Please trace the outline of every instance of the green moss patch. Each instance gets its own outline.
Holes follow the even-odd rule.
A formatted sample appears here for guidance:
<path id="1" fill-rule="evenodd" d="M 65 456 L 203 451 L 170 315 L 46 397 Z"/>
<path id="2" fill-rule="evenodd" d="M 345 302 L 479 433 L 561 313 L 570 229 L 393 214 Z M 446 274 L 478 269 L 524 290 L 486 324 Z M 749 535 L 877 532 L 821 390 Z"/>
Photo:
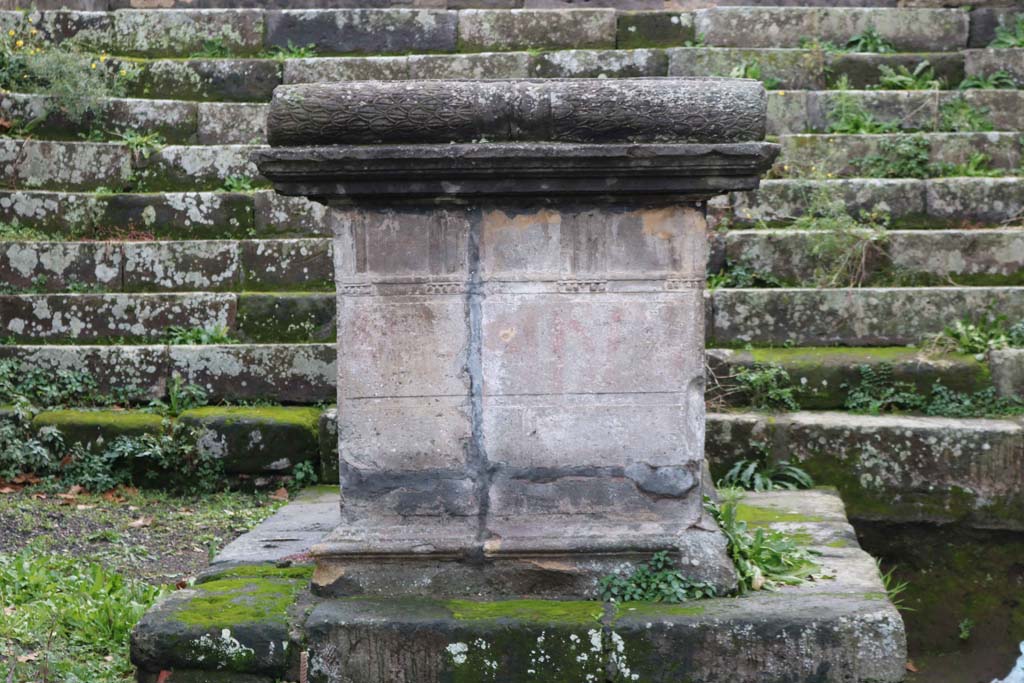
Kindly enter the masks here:
<path id="1" fill-rule="evenodd" d="M 466 621 L 512 620 L 532 622 L 592 625 L 600 621 L 603 614 L 603 603 L 593 601 L 520 600 L 504 601 L 492 601 L 448 600 L 444 604 L 455 619 Z"/>
<path id="2" fill-rule="evenodd" d="M 220 419 L 226 426 L 244 421 L 267 424 L 275 424 L 295 426 L 306 428 L 314 434 L 318 434 L 318 421 L 322 411 L 318 408 L 312 407 L 288 407 L 280 406 L 246 407 L 207 406 L 186 411 L 182 413 L 181 418 L 193 418 L 199 420 Z"/>
<path id="3" fill-rule="evenodd" d="M 175 619 L 185 624 L 204 628 L 229 627 L 245 624 L 266 622 L 287 623 L 288 609 L 295 601 L 298 594 L 307 584 L 304 580 L 252 577 L 219 579 L 198 585 L 195 596 L 180 610 L 175 613 Z"/>
<path id="4" fill-rule="evenodd" d="M 247 565 L 233 567 L 208 577 L 202 581 L 203 585 L 216 581 L 241 578 L 258 578 L 310 580 L 314 569 L 312 565 L 302 565 L 286 567 L 280 567 L 269 564 Z"/>
<path id="5" fill-rule="evenodd" d="M 782 522 L 820 522 L 824 519 L 819 516 L 788 512 L 771 508 L 739 503 L 737 507 L 738 519 L 752 525 L 761 525 Z"/>
<path id="6" fill-rule="evenodd" d="M 67 445 L 76 443 L 89 444 L 102 440 L 108 443 L 121 436 L 137 436 L 145 434 L 161 434 L 164 429 L 164 419 L 159 415 L 153 413 L 137 411 L 87 410 L 59 410 L 39 413 L 32 421 L 32 428 L 36 431 L 47 426 L 55 427 L 60 431 Z"/>

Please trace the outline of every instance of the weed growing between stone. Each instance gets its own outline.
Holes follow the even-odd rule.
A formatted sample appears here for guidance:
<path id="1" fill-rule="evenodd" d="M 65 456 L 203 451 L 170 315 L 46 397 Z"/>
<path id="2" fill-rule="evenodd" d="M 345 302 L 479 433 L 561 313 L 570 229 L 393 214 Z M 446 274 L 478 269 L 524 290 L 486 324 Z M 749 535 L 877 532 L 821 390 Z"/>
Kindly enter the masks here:
<path id="1" fill-rule="evenodd" d="M 935 76 L 934 69 L 927 60 L 923 60 L 912 70 L 903 65 L 892 66 L 884 65 L 879 66 L 880 75 L 878 85 L 868 87 L 874 90 L 938 90 L 945 87 L 945 83 Z"/>
<path id="2" fill-rule="evenodd" d="M 733 374 L 732 378 L 748 404 L 756 410 L 785 410 L 796 411 L 800 409 L 796 396 L 799 389 L 791 383 L 791 379 L 787 371 L 779 365 L 756 363 L 749 367 L 740 367 Z"/>
<path id="3" fill-rule="evenodd" d="M 718 483 L 719 488 L 737 488 L 749 491 L 761 492 L 765 491 L 809 489 L 814 486 L 813 478 L 801 467 L 788 461 L 775 461 L 771 458 L 767 442 L 751 442 L 755 457 L 736 461 Z"/>
<path id="4" fill-rule="evenodd" d="M 198 345 L 231 344 L 240 343 L 237 339 L 233 338 L 226 326 L 216 326 L 204 328 L 197 327 L 189 328 L 178 326 L 169 326 L 165 334 L 165 343 L 172 345 Z"/>
<path id="5" fill-rule="evenodd" d="M 987 107 L 976 108 L 967 101 L 962 99 L 955 99 L 945 103 L 940 107 L 938 130 L 944 132 L 985 132 L 992 131 L 995 127 L 990 118 L 990 111 Z"/>
<path id="6" fill-rule="evenodd" d="M 1004 70 L 998 70 L 990 74 L 967 76 L 960 83 L 958 87 L 960 90 L 979 89 L 1014 89 L 1018 88 L 1018 84 L 1013 76 L 1008 72 Z"/>
<path id="7" fill-rule="evenodd" d="M 21 225 L 17 221 L 9 222 L 0 222 L 0 242 L 9 241 L 49 241 L 52 237 L 36 229 Z"/>
<path id="8" fill-rule="evenodd" d="M 649 562 L 637 565 L 629 576 L 609 575 L 602 578 L 599 583 L 600 598 L 605 601 L 618 602 L 639 601 L 677 603 L 699 599 L 716 597 L 716 591 L 713 585 L 706 582 L 694 581 L 684 576 L 669 556 L 668 551 L 662 551 L 654 554 Z"/>
<path id="9" fill-rule="evenodd" d="M 778 90 L 782 82 L 777 79 L 763 74 L 761 64 L 756 60 L 745 60 L 732 69 L 729 75 L 730 78 L 747 78 L 757 80 L 762 82 L 766 90 Z"/>
<path id="10" fill-rule="evenodd" d="M 851 87 L 848 78 L 844 75 L 834 84 L 833 88 L 838 91 L 832 101 L 829 113 L 829 123 L 826 132 L 841 134 L 878 134 L 897 132 L 899 128 L 897 123 L 879 121 L 868 111 L 856 96 L 849 92 Z"/>
<path id="11" fill-rule="evenodd" d="M 1013 26 L 1009 28 L 1002 26 L 996 27 L 996 37 L 989 45 L 990 48 L 1020 48 L 1024 47 L 1024 17 L 1017 17 Z"/>
<path id="12" fill-rule="evenodd" d="M 897 567 L 893 567 L 886 571 L 883 568 L 881 560 L 876 559 L 876 563 L 884 589 L 889 600 L 896 609 L 902 612 L 911 611 L 915 611 L 906 605 L 902 596 L 910 586 L 908 582 L 897 579 L 894 575 Z"/>
<path id="13" fill-rule="evenodd" d="M 894 53 L 896 50 L 892 43 L 882 37 L 874 26 L 870 26 L 861 33 L 856 35 L 846 43 L 845 50 L 853 52 L 886 53 Z"/>
<path id="14" fill-rule="evenodd" d="M 990 351 L 1011 348 L 1024 348 L 1024 320 L 1010 326 L 1005 316 L 992 314 L 991 312 L 979 318 L 956 321 L 930 342 L 930 346 L 937 349 L 975 355 L 980 358 Z"/>

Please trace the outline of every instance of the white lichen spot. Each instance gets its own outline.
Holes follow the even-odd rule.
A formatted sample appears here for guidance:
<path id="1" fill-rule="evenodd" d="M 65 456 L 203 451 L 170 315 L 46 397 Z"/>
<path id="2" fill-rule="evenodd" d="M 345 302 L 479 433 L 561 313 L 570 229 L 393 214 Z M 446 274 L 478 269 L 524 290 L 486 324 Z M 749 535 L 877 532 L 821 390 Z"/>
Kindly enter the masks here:
<path id="1" fill-rule="evenodd" d="M 465 663 L 467 659 L 467 655 L 469 647 L 466 643 L 458 642 L 447 645 L 446 649 L 455 665 L 461 665 Z"/>

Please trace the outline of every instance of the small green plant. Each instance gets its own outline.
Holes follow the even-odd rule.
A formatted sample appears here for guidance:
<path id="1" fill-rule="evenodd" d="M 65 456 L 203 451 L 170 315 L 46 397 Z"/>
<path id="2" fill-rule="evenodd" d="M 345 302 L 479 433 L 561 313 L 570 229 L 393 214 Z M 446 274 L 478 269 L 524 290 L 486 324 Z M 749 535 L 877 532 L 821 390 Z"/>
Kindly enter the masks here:
<path id="1" fill-rule="evenodd" d="M 876 178 L 929 178 L 929 141 L 920 133 L 911 135 L 897 135 L 881 140 L 877 154 L 870 155 L 861 160 L 855 160 L 854 163 L 864 176 Z"/>
<path id="2" fill-rule="evenodd" d="M 10 223 L 0 222 L 0 241 L 47 241 L 51 239 L 50 236 L 38 230 L 21 225 L 16 220 Z"/>
<path id="3" fill-rule="evenodd" d="M 854 36 L 846 43 L 845 47 L 846 51 L 859 52 L 882 53 L 891 53 L 896 51 L 892 43 L 883 38 L 879 33 L 874 26 L 870 26 L 861 33 Z"/>
<path id="4" fill-rule="evenodd" d="M 907 612 L 914 611 L 913 608 L 906 606 L 903 599 L 903 595 L 909 587 L 909 582 L 898 580 L 894 575 L 896 567 L 892 567 L 887 571 L 883 570 L 882 564 L 880 560 L 876 559 L 876 564 L 884 589 L 889 600 L 896 609 L 902 612 Z"/>
<path id="5" fill-rule="evenodd" d="M 778 89 L 781 83 L 778 79 L 766 76 L 762 73 L 762 68 L 760 64 L 757 60 L 745 60 L 731 70 L 729 77 L 734 78 L 744 78 L 757 80 L 762 82 L 766 90 L 773 90 Z"/>
<path id="6" fill-rule="evenodd" d="M 946 132 L 985 132 L 994 130 L 994 125 L 989 116 L 990 110 L 984 107 L 976 108 L 965 100 L 958 98 L 945 103 L 940 107 L 939 116 L 939 130 Z"/>
<path id="7" fill-rule="evenodd" d="M 972 393 L 959 392 L 950 389 L 937 382 L 933 387 L 924 410 L 925 415 L 940 417 L 970 418 L 1014 416 L 1024 414 L 1024 401 L 1019 397 L 1004 397 L 997 394 L 995 388 L 991 387 Z"/>
<path id="8" fill-rule="evenodd" d="M 965 618 L 958 623 L 958 636 L 961 641 L 966 641 L 971 638 L 973 629 L 976 623 L 970 618 Z"/>
<path id="9" fill-rule="evenodd" d="M 955 322 L 945 328 L 939 338 L 935 342 L 936 346 L 966 354 L 983 355 L 990 351 L 1007 348 L 1012 345 L 1006 317 L 990 311 L 983 316 L 976 318 L 966 318 Z"/>
<path id="10" fill-rule="evenodd" d="M 816 37 L 811 37 L 803 36 L 799 42 L 799 48 L 809 50 L 818 50 L 829 53 L 836 53 L 848 51 L 844 48 L 831 41 L 823 41 Z"/>
<path id="11" fill-rule="evenodd" d="M 292 489 L 299 490 L 316 485 L 318 481 L 318 476 L 314 465 L 308 461 L 303 461 L 294 466 L 292 472 Z"/>
<path id="12" fill-rule="evenodd" d="M 199 433 L 195 429 L 182 425 L 177 425 L 159 435 L 146 434 L 136 437 L 121 437 L 114 441 L 108 452 L 108 458 L 130 471 L 141 469 L 147 482 L 158 487 L 188 494 L 210 493 L 224 487 L 223 461 L 205 449 L 198 448 Z"/>
<path id="13" fill-rule="evenodd" d="M 856 384 L 842 383 L 841 388 L 848 391 L 844 407 L 851 412 L 877 415 L 881 413 L 923 409 L 926 403 L 925 398 L 918 393 L 916 387 L 909 383 L 894 380 L 893 369 L 890 364 L 883 363 L 875 367 L 864 365 L 857 366 L 859 380 Z"/>
<path id="14" fill-rule="evenodd" d="M 208 401 L 208 394 L 201 386 L 190 384 L 185 384 L 180 375 L 174 374 L 167 386 L 167 401 L 156 399 L 150 401 L 149 406 L 159 412 L 175 417 L 179 416 L 182 412 L 207 405 Z"/>
<path id="15" fill-rule="evenodd" d="M 251 178 L 240 176 L 230 176 L 224 180 L 223 190 L 227 192 L 251 192 L 255 189 Z"/>
<path id="16" fill-rule="evenodd" d="M 691 48 L 696 47 L 706 47 L 706 37 L 704 33 L 697 33 L 694 39 L 685 41 L 682 46 Z"/>
<path id="17" fill-rule="evenodd" d="M 223 37 L 219 37 L 204 40 L 201 48 L 194 53 L 194 56 L 198 58 L 210 58 L 214 59 L 221 58 L 227 58 L 232 56 L 232 51 Z"/>
<path id="18" fill-rule="evenodd" d="M 934 164 L 930 167 L 932 176 L 945 177 L 1001 177 L 1007 174 L 1004 170 L 991 167 L 991 157 L 981 151 L 972 154 L 966 162 L 957 163 L 941 162 Z"/>
<path id="19" fill-rule="evenodd" d="M 687 579 L 676 566 L 666 550 L 654 554 L 649 562 L 636 565 L 629 576 L 609 575 L 601 578 L 599 582 L 599 591 L 602 600 L 617 602 L 639 601 L 677 603 L 716 596 L 716 590 L 712 584 Z"/>
<path id="20" fill-rule="evenodd" d="M 943 88 L 943 82 L 935 76 L 934 70 L 926 59 L 925 61 L 919 62 L 912 71 L 902 64 L 892 67 L 888 65 L 879 65 L 880 74 L 879 83 L 871 89 L 897 90 L 937 90 Z"/>
<path id="21" fill-rule="evenodd" d="M 751 445 L 755 453 L 755 457 L 736 461 L 719 483 L 719 487 L 739 488 L 750 491 L 794 490 L 812 488 L 814 484 L 811 476 L 799 466 L 788 461 L 772 461 L 766 442 L 752 442 Z"/>
<path id="22" fill-rule="evenodd" d="M 1016 89 L 1018 85 L 1015 78 L 1011 74 L 1004 70 L 999 70 L 986 76 L 978 75 L 965 77 L 960 83 L 958 87 L 961 90 L 976 89 Z"/>
<path id="23" fill-rule="evenodd" d="M 266 52 L 261 56 L 280 60 L 306 58 L 316 58 L 318 54 L 314 44 L 311 43 L 303 46 L 297 46 L 290 39 L 285 47 L 277 46 Z"/>
<path id="24" fill-rule="evenodd" d="M 165 145 L 165 140 L 159 132 L 144 134 L 131 131 L 121 131 L 113 136 L 131 149 L 133 153 L 144 159 L 148 159 L 154 153 L 159 151 Z"/>
<path id="25" fill-rule="evenodd" d="M 165 335 L 166 343 L 172 345 L 201 345 L 224 344 L 234 344 L 238 341 L 231 337 L 228 329 L 224 326 L 217 326 L 202 328 L 188 328 L 180 326 L 169 326 Z"/>
<path id="26" fill-rule="evenodd" d="M 727 264 L 721 271 L 708 275 L 707 287 L 711 290 L 722 288 L 774 288 L 785 287 L 784 283 L 771 273 L 755 270 L 741 264 Z"/>
<path id="27" fill-rule="evenodd" d="M 796 396 L 798 389 L 793 385 L 788 372 L 778 364 L 755 363 L 751 366 L 736 369 L 732 378 L 750 406 L 756 410 L 783 410 L 796 411 L 800 409 Z"/>
<path id="28" fill-rule="evenodd" d="M 705 498 L 705 508 L 715 520 L 726 537 L 730 556 L 736 569 L 739 579 L 738 594 L 744 594 L 750 591 L 771 590 L 783 585 L 798 585 L 815 576 L 821 570 L 814 558 L 818 553 L 799 546 L 793 538 L 779 531 L 758 527 L 752 533 L 739 517 L 739 503 L 744 493 L 737 489 L 721 489 L 719 493 L 721 498 L 720 504 Z"/>
<path id="29" fill-rule="evenodd" d="M 1019 48 L 1024 47 L 1024 16 L 1018 16 L 1012 27 L 1000 26 L 996 28 L 996 36 L 988 47 L 993 48 Z"/>
<path id="30" fill-rule="evenodd" d="M 876 119 L 865 108 L 858 98 L 850 92 L 849 78 L 844 75 L 833 84 L 833 89 L 837 91 L 832 98 L 829 109 L 829 122 L 827 132 L 839 134 L 879 134 L 895 132 L 899 130 L 898 124 L 891 122 L 883 122 Z"/>

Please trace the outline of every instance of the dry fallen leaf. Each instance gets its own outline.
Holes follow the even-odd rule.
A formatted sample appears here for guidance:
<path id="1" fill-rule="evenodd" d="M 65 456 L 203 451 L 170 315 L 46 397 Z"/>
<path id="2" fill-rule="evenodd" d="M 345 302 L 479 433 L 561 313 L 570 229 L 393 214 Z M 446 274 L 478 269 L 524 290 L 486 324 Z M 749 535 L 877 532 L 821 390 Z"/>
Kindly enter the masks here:
<path id="1" fill-rule="evenodd" d="M 906 664 L 906 670 L 910 672 L 915 673 L 919 672 L 918 668 L 917 668 L 913 662 L 908 660 Z"/>
<path id="2" fill-rule="evenodd" d="M 157 679 L 157 683 L 165 683 L 169 680 L 172 673 L 170 670 L 162 670 L 159 674 Z"/>
<path id="3" fill-rule="evenodd" d="M 76 510 L 88 510 L 95 509 L 96 505 L 81 504 L 76 505 Z"/>
<path id="4" fill-rule="evenodd" d="M 70 487 L 66 493 L 66 495 L 75 496 L 79 495 L 86 492 L 85 488 L 79 485 L 75 485 Z"/>
<path id="5" fill-rule="evenodd" d="M 151 525 L 153 521 L 152 517 L 143 516 L 127 524 L 131 528 L 138 528 L 147 527 Z"/>
<path id="6" fill-rule="evenodd" d="M 289 501 L 289 494 L 287 488 L 281 487 L 275 491 L 269 496 L 271 500 L 284 501 Z"/>
<path id="7" fill-rule="evenodd" d="M 19 492 L 21 490 L 20 487 L 10 486 L 9 484 L 4 486 L 0 487 L 0 494 L 11 494 Z"/>
<path id="8" fill-rule="evenodd" d="M 113 503 L 120 503 L 125 502 L 125 498 L 118 493 L 117 489 L 112 489 L 103 493 L 102 496 L 106 501 Z"/>
<path id="9" fill-rule="evenodd" d="M 33 662 L 38 660 L 39 656 L 39 652 L 32 652 L 25 655 L 21 655 L 16 658 L 21 663 Z"/>

